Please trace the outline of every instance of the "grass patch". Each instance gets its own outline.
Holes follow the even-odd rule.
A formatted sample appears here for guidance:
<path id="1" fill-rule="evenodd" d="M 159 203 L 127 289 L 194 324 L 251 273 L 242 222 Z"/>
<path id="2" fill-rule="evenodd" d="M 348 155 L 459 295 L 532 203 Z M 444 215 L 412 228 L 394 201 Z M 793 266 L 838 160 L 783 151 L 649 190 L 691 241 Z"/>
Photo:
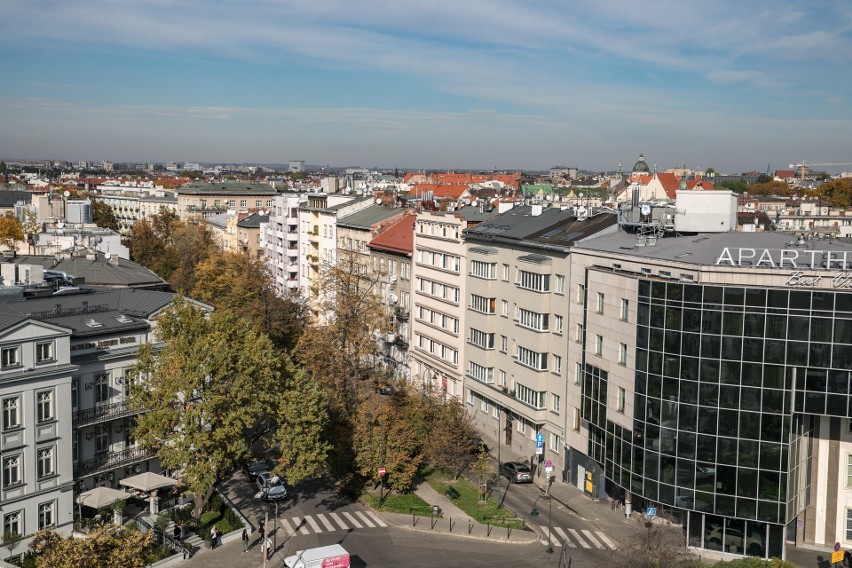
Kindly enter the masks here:
<path id="1" fill-rule="evenodd" d="M 426 482 L 440 493 L 446 495 L 448 488 L 452 488 L 460 495 L 452 501 L 456 506 L 477 521 L 483 524 L 489 523 L 494 526 L 522 529 L 525 525 L 524 520 L 516 518 L 514 512 L 504 508 L 497 508 L 498 501 L 489 496 L 486 502 L 479 502 L 479 488 L 464 477 L 456 479 L 449 473 L 438 470 L 429 470 L 424 472 Z"/>
<path id="2" fill-rule="evenodd" d="M 398 493 L 385 491 L 384 500 L 380 508 L 379 503 L 380 492 L 368 490 L 363 492 L 361 498 L 369 504 L 369 506 L 377 510 L 394 513 L 409 514 L 413 513 L 422 516 L 430 515 L 432 511 L 431 506 L 414 493 Z"/>

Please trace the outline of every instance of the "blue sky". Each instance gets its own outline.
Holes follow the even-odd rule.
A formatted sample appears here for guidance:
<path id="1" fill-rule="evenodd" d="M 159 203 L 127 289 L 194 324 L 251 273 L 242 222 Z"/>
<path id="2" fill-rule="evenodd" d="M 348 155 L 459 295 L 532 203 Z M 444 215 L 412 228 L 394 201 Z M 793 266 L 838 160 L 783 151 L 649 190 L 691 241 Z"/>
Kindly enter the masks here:
<path id="1" fill-rule="evenodd" d="M 30 158 L 83 160 L 281 163 L 299 158 L 311 164 L 452 168 L 544 169 L 557 164 L 599 170 L 632 165 L 640 152 L 660 168 L 683 165 L 734 172 L 787 166 L 791 162 L 852 162 L 852 3 L 842 0 L 775 1 L 540 0 L 386 1 L 320 0 L 35 0 L 0 2 L 0 47 L 3 63 L 0 81 L 0 159 Z"/>

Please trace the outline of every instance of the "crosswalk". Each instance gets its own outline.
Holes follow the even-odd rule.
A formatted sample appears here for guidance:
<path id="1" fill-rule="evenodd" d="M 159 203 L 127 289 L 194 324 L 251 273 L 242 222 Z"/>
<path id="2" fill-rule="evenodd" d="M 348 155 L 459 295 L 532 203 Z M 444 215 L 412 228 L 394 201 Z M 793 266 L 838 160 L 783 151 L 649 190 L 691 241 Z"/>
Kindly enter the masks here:
<path id="1" fill-rule="evenodd" d="M 386 523 L 372 511 L 345 511 L 338 513 L 334 512 L 320 513 L 313 515 L 296 516 L 279 520 L 282 526 L 289 534 L 300 534 L 305 535 L 354 529 L 387 527 Z"/>
<path id="2" fill-rule="evenodd" d="M 550 542 L 553 547 L 562 547 L 563 545 L 570 548 L 579 548 L 590 549 L 595 548 L 603 550 L 616 549 L 616 546 L 610 538 L 604 533 L 600 531 L 580 530 L 569 528 L 564 530 L 560 527 L 552 527 L 549 531 L 547 526 L 538 526 L 540 533 L 543 537 L 542 544 L 547 544 L 548 534 L 550 535 Z"/>

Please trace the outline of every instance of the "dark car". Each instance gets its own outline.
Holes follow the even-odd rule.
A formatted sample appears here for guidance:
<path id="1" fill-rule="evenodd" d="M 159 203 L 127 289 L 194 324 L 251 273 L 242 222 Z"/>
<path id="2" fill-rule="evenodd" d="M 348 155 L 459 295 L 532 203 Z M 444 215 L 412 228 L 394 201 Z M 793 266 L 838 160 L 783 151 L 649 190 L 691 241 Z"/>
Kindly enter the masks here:
<path id="1" fill-rule="evenodd" d="M 243 470 L 251 481 L 255 481 L 258 475 L 262 473 L 267 473 L 272 470 L 272 466 L 265 460 L 255 460 L 244 465 Z"/>
<path id="2" fill-rule="evenodd" d="M 502 472 L 511 482 L 518 483 L 532 483 L 532 473 L 530 468 L 526 464 L 511 462 L 507 462 L 502 465 Z"/>

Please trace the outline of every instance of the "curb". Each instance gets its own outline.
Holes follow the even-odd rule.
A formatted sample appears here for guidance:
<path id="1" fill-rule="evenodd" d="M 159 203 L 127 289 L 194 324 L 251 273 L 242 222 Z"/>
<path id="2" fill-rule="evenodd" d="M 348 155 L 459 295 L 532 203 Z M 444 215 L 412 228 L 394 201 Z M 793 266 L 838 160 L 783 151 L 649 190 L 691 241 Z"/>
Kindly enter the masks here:
<path id="1" fill-rule="evenodd" d="M 490 536 L 471 534 L 438 531 L 406 525 L 393 524 L 388 523 L 389 526 L 414 532 L 444 536 L 448 536 L 476 540 L 494 542 L 504 544 L 531 544 L 539 541 L 541 537 L 536 532 L 525 529 L 513 529 L 513 537 L 510 539 L 505 539 L 494 536 Z M 515 532 L 519 532 L 526 536 L 522 539 L 514 539 Z M 506 530 L 501 527 L 496 527 L 492 530 Z M 484 525 L 474 525 L 481 527 Z"/>

